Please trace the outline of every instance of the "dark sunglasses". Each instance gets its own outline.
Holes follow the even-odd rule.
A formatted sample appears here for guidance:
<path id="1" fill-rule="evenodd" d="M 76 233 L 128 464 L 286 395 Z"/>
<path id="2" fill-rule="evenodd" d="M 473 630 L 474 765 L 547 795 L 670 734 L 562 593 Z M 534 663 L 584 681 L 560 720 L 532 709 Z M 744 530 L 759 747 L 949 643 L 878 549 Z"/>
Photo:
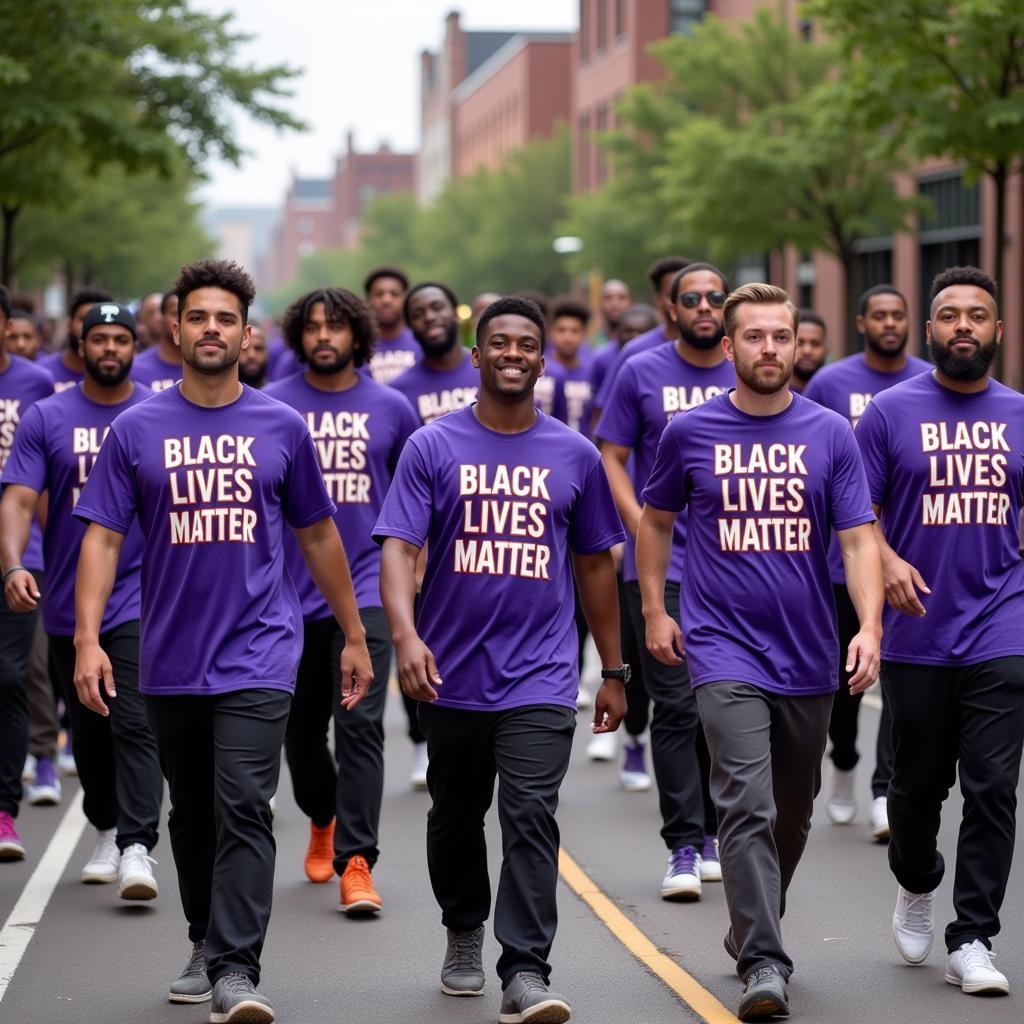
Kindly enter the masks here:
<path id="1" fill-rule="evenodd" d="M 727 293 L 720 290 L 715 290 L 703 294 L 695 291 L 688 291 L 680 293 L 677 300 L 686 308 L 690 309 L 695 308 L 699 305 L 702 299 L 706 297 L 709 304 L 714 308 L 722 308 L 727 298 Z"/>

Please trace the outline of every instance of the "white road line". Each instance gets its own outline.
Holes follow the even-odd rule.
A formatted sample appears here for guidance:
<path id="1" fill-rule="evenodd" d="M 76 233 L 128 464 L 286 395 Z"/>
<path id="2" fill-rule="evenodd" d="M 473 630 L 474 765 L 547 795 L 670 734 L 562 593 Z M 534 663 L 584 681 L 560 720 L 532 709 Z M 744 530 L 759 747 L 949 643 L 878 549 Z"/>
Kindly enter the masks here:
<path id="1" fill-rule="evenodd" d="M 79 788 L 41 859 L 0 931 L 0 1002 L 4 997 L 8 986 L 23 957 L 53 893 L 63 874 L 67 864 L 81 837 L 87 823 L 83 810 L 83 794 Z"/>

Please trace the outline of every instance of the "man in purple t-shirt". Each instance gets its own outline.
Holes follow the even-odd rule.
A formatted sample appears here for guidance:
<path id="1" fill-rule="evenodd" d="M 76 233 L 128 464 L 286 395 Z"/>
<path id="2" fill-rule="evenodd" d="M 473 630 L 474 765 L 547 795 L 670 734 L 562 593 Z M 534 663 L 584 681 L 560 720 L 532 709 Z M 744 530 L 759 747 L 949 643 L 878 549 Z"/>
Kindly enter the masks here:
<path id="1" fill-rule="evenodd" d="M 905 297 L 889 283 L 871 287 L 861 296 L 856 324 L 865 341 L 863 351 L 823 367 L 807 385 L 803 395 L 847 418 L 854 429 L 873 395 L 931 368 L 927 362 L 907 353 L 909 322 Z M 846 685 L 839 685 L 829 727 L 833 768 L 829 796 L 826 806 L 830 821 L 841 826 L 852 822 L 856 814 L 855 769 L 859 756 L 856 745 L 861 694 L 853 694 Z M 891 728 L 887 706 L 883 705 L 876 742 L 876 764 L 872 779 L 871 827 L 873 836 L 882 843 L 890 837 L 885 800 L 892 762 Z M 829 565 L 838 615 L 841 652 L 857 630 L 859 622 L 846 586 L 843 560 L 837 540 L 830 544 Z M 841 682 L 845 683 L 843 663 L 839 667 Z"/>
<path id="2" fill-rule="evenodd" d="M 793 373 L 789 385 L 792 390 L 803 393 L 811 380 L 824 365 L 828 355 L 826 320 L 812 309 L 801 309 L 800 313 Z"/>
<path id="3" fill-rule="evenodd" d="M 0 509 L 3 563 L 18 562 L 25 548 L 41 493 L 49 493 L 43 547 L 47 570 L 42 622 L 49 637 L 49 663 L 65 699 L 73 730 L 76 764 L 84 795 L 84 813 L 97 832 L 96 847 L 80 874 L 84 883 L 118 882 L 121 899 L 148 900 L 159 894 L 148 856 L 157 842 L 163 787 L 155 742 L 147 721 L 145 705 L 139 690 L 139 577 L 142 538 L 136 525 L 122 549 L 101 629 L 102 644 L 113 662 L 119 693 L 108 718 L 95 715 L 78 701 L 74 686 L 75 644 L 74 584 L 80 546 L 86 527 L 72 516 L 74 507 L 95 461 L 105 433 L 114 418 L 153 394 L 130 378 L 136 343 L 136 323 L 128 307 L 102 302 L 91 309 L 83 321 L 79 346 L 85 369 L 84 383 L 36 403 L 21 421 L 3 478 L 4 491 Z M 39 595 L 28 572 L 14 572 L 5 579 L 5 597 L 15 611 L 29 613 L 36 611 Z"/>
<path id="4" fill-rule="evenodd" d="M 146 349 L 136 358 L 132 373 L 133 378 L 154 391 L 162 391 L 174 385 L 182 376 L 182 362 L 180 350 L 174 341 L 173 326 L 177 319 L 178 298 L 174 292 L 168 292 L 160 297 L 159 314 L 151 323 L 159 326 L 159 333 L 150 338 L 150 347 Z"/>
<path id="5" fill-rule="evenodd" d="M 963 799 L 953 890 L 955 920 L 946 927 L 947 981 L 972 994 L 1003 994 L 1009 991 L 1008 979 L 991 964 L 990 951 L 1011 869 L 1016 825 L 1016 796 L 1024 734 L 1024 565 L 1019 552 L 1019 528 L 1024 480 L 1024 397 L 988 377 L 1002 336 L 995 282 L 975 267 L 952 267 L 934 278 L 926 333 L 935 368 L 874 397 L 855 432 L 863 454 L 872 500 L 878 513 L 887 601 L 881 680 L 892 719 L 893 765 L 888 790 L 889 862 L 899 884 L 893 930 L 900 956 L 914 965 L 925 961 L 934 938 L 934 899 L 945 868 L 936 844 L 942 805 L 958 773 Z"/>
<path id="6" fill-rule="evenodd" d="M 51 375 L 55 382 L 55 390 L 59 392 L 75 386 L 83 380 L 85 371 L 83 361 L 79 352 L 82 324 L 87 313 L 98 303 L 113 301 L 113 297 L 107 290 L 95 288 L 84 288 L 73 294 L 68 307 L 68 334 L 65 347 L 61 350 L 40 358 L 39 362 Z"/>
<path id="7" fill-rule="evenodd" d="M 170 989 L 172 1001 L 199 1002 L 212 997 L 211 1019 L 271 1022 L 275 1014 L 256 988 L 272 897 L 275 853 L 269 802 L 278 785 L 280 754 L 299 659 L 301 607 L 284 562 L 283 529 L 293 529 L 308 566 L 349 641 L 341 655 L 341 703 L 353 708 L 365 696 L 373 674 L 343 549 L 332 516 L 336 508 L 328 495 L 306 424 L 294 410 L 238 382 L 239 350 L 248 342 L 247 314 L 255 293 L 250 277 L 233 262 L 202 260 L 184 267 L 174 289 L 180 302 L 175 334 L 183 356 L 183 381 L 121 414 L 112 424 L 74 513 L 90 524 L 82 544 L 76 590 L 75 685 L 84 704 L 103 715 L 116 683 L 99 634 L 120 551 L 137 516 L 142 535 L 140 683 L 171 795 L 169 828 L 183 906 L 193 947 L 189 964 Z"/>
<path id="8" fill-rule="evenodd" d="M 584 418 L 589 409 L 592 397 L 592 388 L 590 380 L 590 363 L 593 357 L 582 348 L 586 338 L 586 331 L 590 318 L 590 308 L 583 303 L 572 299 L 564 299 L 554 303 L 552 308 L 550 334 L 551 349 L 547 372 L 554 379 L 556 390 L 562 394 L 562 408 L 555 415 L 572 428 L 589 436 L 589 425 Z"/>
<path id="9" fill-rule="evenodd" d="M 366 301 L 376 318 L 378 335 L 374 350 L 367 365 L 369 374 L 377 383 L 390 384 L 421 358 L 421 348 L 407 324 L 403 312 L 404 302 L 409 286 L 408 278 L 399 268 L 388 266 L 374 268 L 367 276 L 363 285 Z"/>
<path id="10" fill-rule="evenodd" d="M 354 588 L 376 678 L 383 682 L 389 674 L 392 640 L 380 601 L 379 580 L 380 550 L 371 535 L 404 443 L 420 423 L 404 397 L 358 371 L 370 361 L 376 327 L 369 308 L 345 288 L 324 288 L 297 298 L 283 314 L 281 330 L 306 371 L 270 385 L 264 392 L 297 410 L 307 422 L 328 490 L 337 507 L 334 518 L 349 558 Z M 353 915 L 379 912 L 382 904 L 370 874 L 379 856 L 378 835 L 384 776 L 384 712 L 388 687 L 375 686 L 354 712 L 347 713 L 329 696 L 339 686 L 337 653 L 344 645 L 344 636 L 308 571 L 297 543 L 286 533 L 286 560 L 302 606 L 304 625 L 303 649 L 284 743 L 297 804 L 310 819 L 310 837 L 304 871 L 313 883 L 330 881 L 336 871 L 340 878 L 339 910 Z M 332 705 L 335 741 L 333 760 L 327 740 Z"/>
<path id="11" fill-rule="evenodd" d="M 534 383 L 543 370 L 544 319 L 535 303 L 511 296 L 494 302 L 480 317 L 472 360 L 480 378 L 480 400 L 415 432 L 406 445 L 373 535 L 383 541 L 381 593 L 395 639 L 401 688 L 417 701 L 430 752 L 429 788 L 433 803 L 428 819 L 428 868 L 449 940 L 441 978 L 445 994 L 478 996 L 483 990 L 482 943 L 491 898 L 482 823 L 497 779 L 504 856 L 495 907 L 495 935 L 503 948 L 497 967 L 503 986 L 501 1019 L 568 1021 L 568 1002 L 548 991 L 549 955 L 555 932 L 558 834 L 554 813 L 572 747 L 578 677 L 572 591 L 573 570 L 607 678 L 595 700 L 594 730 L 615 730 L 624 712 L 628 669 L 620 664 L 615 577 L 610 548 L 624 538 L 597 451 L 584 438 L 534 408 Z M 418 613 L 414 621 L 416 562 L 425 543 L 428 556 Z"/>
<path id="12" fill-rule="evenodd" d="M 826 556 L 830 534 L 837 531 L 847 566 L 850 591 L 863 626 L 846 651 L 852 689 L 865 689 L 877 677 L 883 596 L 880 562 L 864 471 L 849 423 L 787 389 L 794 359 L 797 310 L 781 288 L 753 283 L 735 290 L 724 305 L 725 350 L 736 371 L 735 388 L 672 420 L 664 432 L 644 497 L 637 556 L 649 648 L 665 664 L 678 664 L 686 657 L 711 755 L 711 789 L 719 817 L 720 852 L 731 925 L 724 942 L 746 986 L 737 1011 L 741 1021 L 789 1014 L 786 984 L 794 965 L 782 944 L 780 924 L 789 887 L 809 833 L 837 676 L 838 638 Z M 686 508 L 687 532 L 680 623 L 665 610 L 664 592 L 676 515 Z"/>

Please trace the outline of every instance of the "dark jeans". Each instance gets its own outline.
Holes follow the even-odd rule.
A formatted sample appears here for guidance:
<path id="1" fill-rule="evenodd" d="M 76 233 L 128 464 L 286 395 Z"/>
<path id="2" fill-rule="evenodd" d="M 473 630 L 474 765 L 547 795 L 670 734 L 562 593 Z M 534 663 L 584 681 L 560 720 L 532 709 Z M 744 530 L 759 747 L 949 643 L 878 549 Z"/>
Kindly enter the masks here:
<path id="1" fill-rule="evenodd" d="M 494 913 L 494 935 L 503 948 L 496 968 L 504 986 L 518 971 L 535 971 L 547 981 L 551 970 L 548 960 L 556 929 L 559 832 L 555 817 L 559 788 L 569 764 L 576 714 L 566 707 L 536 705 L 491 712 L 463 711 L 421 703 L 419 713 L 429 752 L 428 787 L 432 800 L 427 829 L 427 858 L 432 887 L 446 927 L 458 931 L 472 930 L 487 920 L 491 899 L 484 830 L 484 817 L 492 802 L 496 777 L 503 857 Z"/>
<path id="2" fill-rule="evenodd" d="M 335 870 L 342 874 L 351 856 L 360 854 L 373 866 L 379 856 L 378 837 L 384 778 L 384 737 L 383 722 L 391 654 L 391 636 L 383 608 L 360 609 L 375 676 L 367 696 L 350 712 L 340 705 L 341 678 L 339 660 L 345 638 L 334 617 L 305 622 L 303 651 L 285 737 L 285 749 L 297 805 L 320 828 L 334 821 Z M 328 727 L 333 717 L 335 732 L 335 755 L 332 759 L 328 742 Z"/>
<path id="3" fill-rule="evenodd" d="M 117 695 L 113 700 L 104 696 L 111 713 L 103 718 L 79 702 L 74 684 L 75 651 L 72 637 L 54 636 L 50 638 L 51 665 L 61 685 L 72 723 L 72 746 L 83 792 L 85 817 L 98 829 L 117 828 L 117 842 L 120 849 L 139 842 L 151 851 L 157 843 L 163 788 L 156 744 L 148 723 L 144 701 L 139 691 L 139 620 L 132 620 L 100 634 L 100 644 L 112 663 Z"/>
<path id="4" fill-rule="evenodd" d="M 169 787 L 171 806 L 168 823 L 183 909 L 188 922 L 190 942 L 206 939 L 207 972 L 212 982 L 231 972 L 244 973 L 257 985 L 260 977 L 260 957 L 271 913 L 276 848 L 269 802 L 278 787 L 281 751 L 291 698 L 289 692 L 273 689 L 250 689 L 209 696 L 146 696 L 146 706 Z"/>
<path id="5" fill-rule="evenodd" d="M 17 613 L 10 610 L 4 600 L 0 596 L 0 811 L 17 816 L 22 790 L 21 776 L 28 749 L 28 717 L 25 687 L 25 677 L 39 610 L 28 613 Z M 41 574 L 34 574 L 38 586 L 42 584 Z"/>
<path id="6" fill-rule="evenodd" d="M 937 847 L 941 807 L 958 774 L 964 809 L 958 838 L 953 900 L 956 919 L 945 928 L 947 951 L 978 938 L 990 948 L 990 939 L 1000 931 L 999 914 L 1011 869 L 1016 827 L 1016 795 L 1024 737 L 1024 657 L 1005 657 L 967 666 L 950 667 L 883 662 L 882 680 L 893 718 L 894 768 L 887 795 L 891 836 L 889 851 L 891 869 L 902 887 L 914 893 L 932 892 L 944 875 L 944 860 Z"/>
<path id="7" fill-rule="evenodd" d="M 846 658 L 850 642 L 859 631 L 859 620 L 846 585 L 832 585 L 838 618 L 839 660 L 839 688 L 835 695 L 829 726 L 829 735 L 832 745 L 829 755 L 836 769 L 850 771 L 857 765 L 860 756 L 857 747 L 859 712 L 863 694 L 851 695 L 848 684 L 851 673 L 846 671 Z M 892 771 L 892 743 L 890 714 L 883 693 L 881 714 L 876 743 L 876 760 L 871 782 L 873 797 L 886 795 Z"/>

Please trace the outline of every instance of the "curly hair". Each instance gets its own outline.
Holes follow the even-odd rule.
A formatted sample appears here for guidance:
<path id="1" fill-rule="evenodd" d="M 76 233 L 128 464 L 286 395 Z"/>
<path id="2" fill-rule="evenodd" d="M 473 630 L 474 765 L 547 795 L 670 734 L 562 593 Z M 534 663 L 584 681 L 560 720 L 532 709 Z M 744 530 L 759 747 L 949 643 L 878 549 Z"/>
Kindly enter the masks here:
<path id="1" fill-rule="evenodd" d="M 281 320 L 282 332 L 286 342 L 300 362 L 306 361 L 303 339 L 304 329 L 314 306 L 323 302 L 327 321 L 339 321 L 347 325 L 352 332 L 354 348 L 353 361 L 356 367 L 366 365 L 372 355 L 377 333 L 376 321 L 368 305 L 349 290 L 338 287 L 329 287 L 312 291 L 293 301 L 286 309 Z"/>
<path id="2" fill-rule="evenodd" d="M 191 292 L 204 288 L 218 288 L 230 292 L 238 299 L 242 316 L 243 324 L 247 323 L 249 309 L 255 298 L 255 287 L 250 276 L 243 268 L 233 261 L 227 260 L 207 260 L 195 261 L 183 266 L 173 289 L 179 299 L 179 323 L 184 310 L 187 297 Z"/>
<path id="3" fill-rule="evenodd" d="M 947 288 L 958 285 L 968 285 L 978 287 L 990 295 L 997 306 L 998 304 L 998 286 L 992 278 L 977 267 L 967 265 L 950 267 L 936 275 L 932 282 L 929 301 L 933 304 L 938 294 Z"/>
<path id="4" fill-rule="evenodd" d="M 476 341 L 478 346 L 485 335 L 486 329 L 492 320 L 498 317 L 506 315 L 517 315 L 529 320 L 537 326 L 540 332 L 542 348 L 545 340 L 545 320 L 540 308 L 534 301 L 516 296 L 505 296 L 490 304 L 482 313 L 476 327 Z"/>

